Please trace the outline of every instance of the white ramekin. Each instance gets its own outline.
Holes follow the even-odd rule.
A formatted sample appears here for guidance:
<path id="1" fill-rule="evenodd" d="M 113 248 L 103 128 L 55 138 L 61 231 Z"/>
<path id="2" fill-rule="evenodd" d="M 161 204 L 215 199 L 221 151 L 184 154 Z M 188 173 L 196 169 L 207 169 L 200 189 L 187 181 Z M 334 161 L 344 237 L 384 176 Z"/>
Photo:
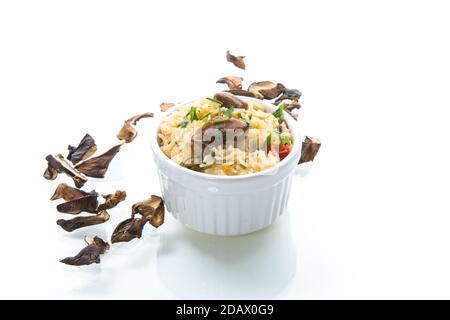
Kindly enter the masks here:
<path id="1" fill-rule="evenodd" d="M 178 220 L 188 228 L 204 233 L 216 235 L 229 236 L 247 234 L 265 228 L 274 222 L 285 210 L 289 197 L 294 170 L 300 158 L 300 141 L 297 122 L 288 114 L 284 111 L 284 117 L 293 135 L 293 145 L 291 151 L 287 157 L 273 168 L 256 173 L 238 176 L 216 176 L 193 171 L 178 165 L 166 156 L 159 147 L 157 140 L 158 125 L 151 140 L 154 161 L 157 165 L 162 194 L 167 210 Z M 249 100 L 253 100 L 264 106 L 267 110 L 274 111 L 277 107 L 265 101 L 247 98 Z M 174 111 L 176 107 L 167 111 L 167 115 Z"/>

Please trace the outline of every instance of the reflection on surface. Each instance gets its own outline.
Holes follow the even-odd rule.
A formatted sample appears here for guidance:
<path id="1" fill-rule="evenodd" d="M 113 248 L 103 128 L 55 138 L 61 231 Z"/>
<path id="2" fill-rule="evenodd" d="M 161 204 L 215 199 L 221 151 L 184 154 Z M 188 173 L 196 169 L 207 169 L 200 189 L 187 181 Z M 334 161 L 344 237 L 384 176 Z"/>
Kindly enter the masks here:
<path id="1" fill-rule="evenodd" d="M 236 237 L 222 237 L 205 235 L 188 229 L 178 223 L 171 223 L 171 228 L 161 235 L 161 244 L 158 254 L 157 267 L 161 281 L 179 298 L 231 299 L 272 298 L 282 290 L 294 276 L 296 268 L 296 257 L 289 222 L 289 216 L 286 212 L 271 226 L 263 230 L 248 235 Z"/>

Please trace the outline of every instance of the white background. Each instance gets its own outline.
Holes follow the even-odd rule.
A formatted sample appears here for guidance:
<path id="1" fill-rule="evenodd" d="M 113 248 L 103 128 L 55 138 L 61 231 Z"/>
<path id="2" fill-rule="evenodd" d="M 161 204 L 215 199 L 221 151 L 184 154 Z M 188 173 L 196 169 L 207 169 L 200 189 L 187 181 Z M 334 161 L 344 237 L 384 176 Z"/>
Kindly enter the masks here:
<path id="1" fill-rule="evenodd" d="M 449 142 L 450 79 L 449 8 L 445 1 L 159 1 L 4 1 L 0 2 L 0 86 L 1 138 L 0 298 L 418 298 L 450 298 Z M 127 201 L 110 211 L 111 220 L 103 225 L 67 234 L 54 223 L 61 216 L 49 199 L 58 183 L 69 180 L 62 176 L 51 182 L 42 178 L 47 153 L 66 152 L 67 144 L 77 144 L 86 132 L 94 136 L 101 152 L 113 144 L 123 121 L 135 113 L 157 111 L 162 101 L 183 101 L 223 90 L 214 80 L 229 74 L 244 76 L 247 86 L 251 81 L 272 80 L 302 90 L 300 120 L 304 134 L 321 138 L 323 145 L 315 162 L 297 169 L 288 211 L 274 226 L 249 236 L 230 238 L 211 237 L 188 231 L 168 215 L 166 223 L 156 231 L 147 226 L 142 239 L 113 246 L 98 265 L 78 268 L 59 264 L 58 259 L 76 254 L 83 246 L 83 235 L 109 236 L 117 223 L 128 216 L 132 204 L 160 191 L 149 148 L 152 119 L 141 120 L 139 136 L 118 154 L 104 180 L 85 185 L 105 194 L 121 188 L 128 192 Z M 246 55 L 247 71 L 240 70 L 225 61 L 225 51 Z"/>

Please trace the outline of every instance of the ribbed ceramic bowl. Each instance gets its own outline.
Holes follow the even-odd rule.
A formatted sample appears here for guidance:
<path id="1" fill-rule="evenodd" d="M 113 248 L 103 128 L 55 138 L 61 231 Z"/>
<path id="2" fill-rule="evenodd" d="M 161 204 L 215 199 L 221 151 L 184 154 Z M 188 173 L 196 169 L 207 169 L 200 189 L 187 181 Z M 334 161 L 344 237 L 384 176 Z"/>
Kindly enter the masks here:
<path id="1" fill-rule="evenodd" d="M 157 126 L 151 141 L 151 145 L 157 167 L 163 197 L 168 211 L 178 220 L 187 227 L 200 232 L 214 235 L 231 236 L 246 234 L 265 228 L 274 222 L 285 210 L 289 197 L 294 170 L 300 158 L 300 142 L 297 123 L 290 115 L 285 112 L 284 117 L 293 136 L 293 145 L 291 151 L 287 157 L 274 167 L 257 173 L 235 176 L 216 176 L 190 170 L 177 164 L 167 157 L 159 147 L 157 140 L 157 132 L 160 126 Z M 276 106 L 264 101 L 247 98 L 264 106 L 266 110 L 272 112 L 276 110 Z M 167 115 L 174 111 L 176 107 L 167 111 Z"/>

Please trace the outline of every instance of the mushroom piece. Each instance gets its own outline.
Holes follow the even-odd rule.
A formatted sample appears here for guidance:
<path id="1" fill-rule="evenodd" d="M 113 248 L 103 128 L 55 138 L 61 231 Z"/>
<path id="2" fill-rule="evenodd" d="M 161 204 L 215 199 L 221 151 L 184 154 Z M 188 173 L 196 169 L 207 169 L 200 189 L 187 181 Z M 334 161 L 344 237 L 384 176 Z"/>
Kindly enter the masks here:
<path id="1" fill-rule="evenodd" d="M 156 228 L 163 224 L 164 220 L 164 202 L 162 198 L 152 194 L 150 198 L 140 202 L 135 203 L 132 207 L 132 218 L 134 218 L 136 214 L 140 214 L 144 219 L 148 220 L 150 224 Z"/>
<path id="2" fill-rule="evenodd" d="M 74 266 L 89 265 L 93 263 L 100 263 L 100 255 L 106 252 L 109 248 L 109 244 L 107 243 L 99 237 L 95 236 L 94 238 L 89 238 L 85 237 L 85 241 L 88 245 L 82 249 L 76 256 L 72 257 L 68 257 L 59 261 L 63 263 Z"/>
<path id="3" fill-rule="evenodd" d="M 109 250 L 110 246 L 109 244 L 99 237 L 97 236 L 93 237 L 95 238 L 85 237 L 84 240 L 88 245 L 94 244 L 100 247 L 101 251 L 100 253 L 102 254 Z"/>
<path id="4" fill-rule="evenodd" d="M 48 166 L 44 174 L 44 178 L 52 178 L 49 180 L 54 180 L 59 173 L 64 173 L 68 175 L 68 176 L 72 178 L 77 188 L 81 188 L 87 181 L 86 177 L 67 162 L 61 154 L 58 154 L 54 156 L 49 154 L 46 158 Z"/>
<path id="5" fill-rule="evenodd" d="M 275 100 L 275 104 L 277 105 L 284 101 L 285 100 L 294 100 L 298 101 L 302 94 L 299 90 L 295 89 L 292 89 L 284 88 L 283 93 L 280 97 Z"/>
<path id="6" fill-rule="evenodd" d="M 125 191 L 123 191 L 119 190 L 112 194 L 104 195 L 103 196 L 103 197 L 106 201 L 98 206 L 98 211 L 106 210 L 114 208 L 117 204 L 124 200 L 125 200 L 126 196 L 127 196 Z"/>
<path id="7" fill-rule="evenodd" d="M 262 81 L 258 82 L 254 82 L 249 86 L 248 91 L 254 94 L 257 98 L 262 99 L 269 99 L 269 100 L 273 99 L 277 97 L 282 93 L 285 88 L 281 83 L 276 83 L 278 84 L 268 81 Z"/>
<path id="8" fill-rule="evenodd" d="M 227 90 L 223 91 L 237 96 L 243 96 L 256 98 L 255 94 L 246 90 L 241 90 L 238 89 L 234 90 Z"/>
<path id="9" fill-rule="evenodd" d="M 139 218 L 129 218 L 120 223 L 115 229 L 111 237 L 111 243 L 123 242 L 127 242 L 133 239 L 137 238 L 141 238 L 143 229 L 147 220 Z"/>
<path id="10" fill-rule="evenodd" d="M 101 212 L 94 216 L 88 216 L 78 217 L 68 220 L 61 219 L 57 220 L 57 224 L 66 231 L 69 232 L 85 227 L 99 224 L 103 223 L 109 220 L 110 216 L 107 211 L 101 211 Z"/>
<path id="11" fill-rule="evenodd" d="M 115 156 L 120 150 L 121 144 L 115 146 L 106 152 L 101 155 L 84 161 L 78 164 L 75 168 L 76 169 L 87 176 L 97 178 L 104 178 L 105 175 L 110 163 Z"/>
<path id="12" fill-rule="evenodd" d="M 219 101 L 222 102 L 223 106 L 226 107 L 230 107 L 243 109 L 247 109 L 248 107 L 247 103 L 244 101 L 233 95 L 229 93 L 223 92 L 219 92 L 221 93 L 217 93 L 214 95 L 214 99 Z"/>
<path id="13" fill-rule="evenodd" d="M 98 212 L 97 206 L 98 208 L 98 199 L 97 201 L 98 194 L 94 191 L 92 191 L 91 194 L 62 203 L 57 206 L 57 211 L 63 213 L 71 214 L 75 215 L 81 212 L 96 213 Z"/>
<path id="14" fill-rule="evenodd" d="M 306 162 L 313 161 L 319 150 L 321 146 L 321 142 L 319 139 L 307 136 L 303 142 L 302 143 L 301 157 L 298 164 L 304 163 Z"/>
<path id="15" fill-rule="evenodd" d="M 88 158 L 96 152 L 97 148 L 95 141 L 89 134 L 86 134 L 80 142 L 78 146 L 74 147 L 70 145 L 68 147 L 69 153 L 67 157 L 67 159 L 73 163 L 74 165 L 81 161 L 86 159 Z"/>
<path id="16" fill-rule="evenodd" d="M 217 80 L 216 83 L 227 84 L 229 90 L 237 90 L 242 89 L 242 83 L 243 79 L 242 77 L 232 76 L 225 76 L 227 77 L 223 77 Z"/>
<path id="17" fill-rule="evenodd" d="M 69 201 L 83 197 L 88 195 L 90 194 L 82 190 L 68 186 L 66 183 L 60 183 L 56 189 L 53 195 L 50 199 L 51 200 L 64 199 L 65 201 Z"/>
<path id="18" fill-rule="evenodd" d="M 129 143 L 132 142 L 137 135 L 137 131 L 134 127 L 140 119 L 144 118 L 153 117 L 153 113 L 149 112 L 141 114 L 132 117 L 124 122 L 124 124 L 121 129 L 117 135 L 118 139 L 125 142 L 125 143 Z"/>
<path id="19" fill-rule="evenodd" d="M 164 102 L 160 104 L 160 108 L 161 112 L 164 112 L 168 110 L 174 106 L 176 105 L 173 103 L 166 103 Z"/>
<path id="20" fill-rule="evenodd" d="M 226 54 L 226 57 L 227 61 L 232 63 L 237 67 L 245 70 L 245 64 L 244 60 L 245 56 L 235 56 L 231 54 L 229 50 L 228 50 Z"/>

